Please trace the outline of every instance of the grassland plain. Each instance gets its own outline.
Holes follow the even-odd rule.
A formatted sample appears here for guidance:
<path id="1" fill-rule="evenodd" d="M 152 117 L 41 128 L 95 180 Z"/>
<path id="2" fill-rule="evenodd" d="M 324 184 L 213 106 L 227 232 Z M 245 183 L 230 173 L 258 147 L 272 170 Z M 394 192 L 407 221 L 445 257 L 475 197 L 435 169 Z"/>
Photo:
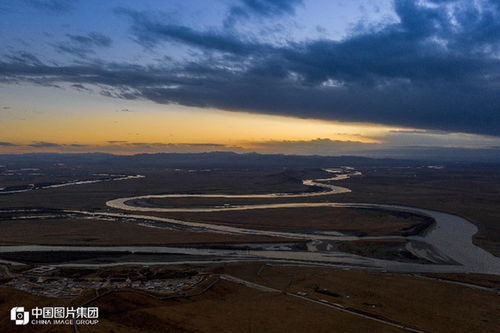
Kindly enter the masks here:
<path id="1" fill-rule="evenodd" d="M 460 167 L 459 166 L 441 169 L 417 168 L 372 168 L 363 170 L 363 177 L 355 177 L 337 182 L 341 186 L 345 186 L 352 189 L 352 192 L 340 195 L 336 200 L 343 202 L 367 202 L 408 205 L 451 213 L 464 217 L 476 225 L 480 231 L 473 238 L 474 243 L 500 257 L 500 170 L 496 167 Z"/>
<path id="2" fill-rule="evenodd" d="M 268 293 L 229 281 L 219 281 L 204 294 L 173 300 L 163 300 L 128 292 L 116 292 L 100 298 L 95 304 L 103 308 L 103 321 L 98 327 L 82 327 L 79 332 L 155 332 L 159 331 L 188 332 L 252 331 L 259 332 L 289 331 L 344 332 L 395 332 L 400 330 L 375 321 L 361 318 L 288 295 L 300 292 L 315 300 L 322 300 L 430 332 L 496 332 L 499 325 L 498 293 L 456 283 L 466 283 L 499 290 L 499 277 L 474 274 L 427 274 L 420 276 L 403 274 L 324 268 L 271 266 L 260 263 L 189 267 L 216 275 L 226 274 L 283 291 L 279 293 Z M 480 227 L 474 242 L 495 254 L 500 255 L 500 198 L 500 177 L 497 168 L 450 166 L 440 169 L 413 166 L 409 167 L 361 167 L 362 175 L 334 183 L 352 189 L 351 193 L 313 198 L 276 199 L 275 202 L 317 201 L 366 202 L 409 205 L 448 212 L 466 217 Z M 310 187 L 303 186 L 300 180 L 325 176 L 320 169 L 292 171 L 279 170 L 186 171 L 142 169 L 147 178 L 39 190 L 0 197 L 2 208 L 17 208 L 34 207 L 112 211 L 104 205 L 105 201 L 120 197 L 158 193 L 258 193 L 311 191 Z M 48 219 L 41 221 L 1 221 L 0 226 L 6 233 L 3 243 L 102 244 L 146 244 L 203 243 L 268 241 L 262 237 L 252 238 L 171 230 L 160 230 L 114 221 Z M 403 233 L 429 221 L 413 216 L 402 216 L 379 210 L 319 209 L 279 210 L 258 210 L 245 212 L 245 216 L 232 215 L 240 212 L 223 212 L 208 216 L 202 213 L 157 214 L 213 223 L 242 225 L 263 228 L 269 222 L 282 229 L 314 228 L 362 234 Z M 77 304 L 81 299 L 48 299 L 1 286 L 0 309 L 5 314 L 21 298 L 26 306 Z M 402 245 L 394 241 L 381 240 L 378 244 L 352 244 L 348 251 L 376 252 L 378 246 L 389 248 Z M 225 205 L 224 201 L 188 201 L 181 199 L 175 202 L 148 202 L 155 205 Z M 36 332 L 70 332 L 70 327 L 37 328 Z M 2 317 L 0 327 L 16 332 L 9 320 Z M 232 204 L 253 204 L 252 200 L 243 200 Z M 128 170 L 114 170 L 124 173 Z"/>
<path id="3" fill-rule="evenodd" d="M 420 277 L 411 275 L 325 268 L 274 266 L 254 264 L 256 265 L 228 265 L 217 268 L 215 272 L 228 274 L 267 286 L 292 293 L 303 292 L 315 299 L 322 299 L 385 317 L 428 332 L 496 332 L 500 324 L 500 305 L 498 301 L 498 293 L 484 291 L 440 281 L 424 279 Z M 490 285 L 500 286 L 498 277 L 483 275 L 475 279 L 489 280 Z"/>

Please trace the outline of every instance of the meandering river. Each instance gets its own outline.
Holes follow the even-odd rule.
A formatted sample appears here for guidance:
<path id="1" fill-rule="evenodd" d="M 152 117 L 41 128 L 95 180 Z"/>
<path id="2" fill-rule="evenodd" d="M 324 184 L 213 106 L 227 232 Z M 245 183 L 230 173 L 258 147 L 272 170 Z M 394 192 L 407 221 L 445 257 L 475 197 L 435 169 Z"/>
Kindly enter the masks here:
<path id="1" fill-rule="evenodd" d="M 229 205 L 209 207 L 140 207 L 133 204 L 139 200 L 145 200 L 155 198 L 267 198 L 271 201 L 275 198 L 290 198 L 322 196 L 341 193 L 350 192 L 350 189 L 329 184 L 330 182 L 360 175 L 358 171 L 348 167 L 333 169 L 324 169 L 335 176 L 327 178 L 304 180 L 302 184 L 322 189 L 315 192 L 293 193 L 245 194 L 238 195 L 226 194 L 176 194 L 148 195 L 115 199 L 105 203 L 110 207 L 117 209 L 138 212 L 215 212 L 235 210 L 317 207 L 343 207 L 363 209 L 380 209 L 411 213 L 431 217 L 436 222 L 420 236 L 391 236 L 408 240 L 407 249 L 416 256 L 434 263 L 430 264 L 414 263 L 370 258 L 334 250 L 317 250 L 317 246 L 310 247 L 306 250 L 266 247 L 255 249 L 217 249 L 205 247 L 141 246 L 41 246 L 37 245 L 21 246 L 1 246 L 0 252 L 49 251 L 83 251 L 149 253 L 162 254 L 179 254 L 205 256 L 225 261 L 245 261 L 249 260 L 268 261 L 292 264 L 306 264 L 351 267 L 402 272 L 461 272 L 493 274 L 500 274 L 500 259 L 472 243 L 472 237 L 477 231 L 477 227 L 465 219 L 455 215 L 421 208 L 396 205 L 361 203 L 313 202 L 275 203 L 248 205 Z M 160 222 L 166 225 L 180 226 L 202 231 L 232 234 L 273 236 L 308 241 L 312 244 L 325 244 L 336 241 L 368 240 L 387 237 L 360 237 L 345 235 L 338 232 L 288 232 L 276 230 L 265 230 L 187 221 L 136 214 L 108 213 L 98 213 L 79 211 L 66 211 L 72 213 L 120 218 L 132 218 Z M 187 260 L 182 263 L 191 262 Z"/>

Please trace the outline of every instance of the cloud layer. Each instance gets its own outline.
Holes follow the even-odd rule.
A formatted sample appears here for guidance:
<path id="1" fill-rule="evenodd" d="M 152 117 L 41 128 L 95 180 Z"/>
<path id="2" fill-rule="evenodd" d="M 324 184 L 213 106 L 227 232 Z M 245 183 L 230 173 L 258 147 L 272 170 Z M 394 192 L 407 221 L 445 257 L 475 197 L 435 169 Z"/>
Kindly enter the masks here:
<path id="1" fill-rule="evenodd" d="M 0 63 L 0 80 L 4 82 L 30 81 L 37 84 L 56 85 L 65 81 L 80 89 L 92 87 L 107 96 L 125 99 L 146 99 L 161 103 L 176 103 L 189 106 L 292 116 L 296 117 L 377 123 L 427 129 L 483 134 L 500 136 L 500 3 L 493 0 L 469 1 L 461 0 L 433 1 L 394 0 L 394 10 L 398 20 L 375 26 L 361 27 L 342 40 L 320 39 L 274 43 L 258 36 L 238 33 L 233 27 L 236 22 L 254 17 L 268 18 L 294 14 L 299 1 L 244 0 L 230 8 L 221 27 L 201 29 L 162 20 L 145 12 L 128 9 L 117 10 L 118 16 L 129 21 L 135 40 L 151 49 L 186 47 L 194 52 L 182 62 L 166 60 L 153 65 L 91 61 L 85 59 L 93 47 L 108 47 L 112 42 L 103 35 L 68 35 L 68 44 L 58 50 L 82 58 L 72 64 L 58 65 L 40 61 L 36 54 L 23 53 L 11 54 Z"/>

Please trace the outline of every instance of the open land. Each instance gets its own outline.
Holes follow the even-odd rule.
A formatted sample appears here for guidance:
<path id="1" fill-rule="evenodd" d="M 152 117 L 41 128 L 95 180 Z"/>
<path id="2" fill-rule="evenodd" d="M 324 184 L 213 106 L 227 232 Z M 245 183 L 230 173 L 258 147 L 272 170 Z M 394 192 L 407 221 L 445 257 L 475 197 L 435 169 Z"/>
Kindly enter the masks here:
<path id="1" fill-rule="evenodd" d="M 144 227 L 135 224 L 112 221 L 106 221 L 87 219 L 60 219 L 25 220 L 17 221 L 0 221 L 0 228 L 2 232 L 0 236 L 0 244 L 4 245 L 27 244 L 76 245 L 148 245 L 215 243 L 275 242 L 287 241 L 282 238 L 249 235 L 247 236 L 192 232 L 176 230 L 157 229 Z"/>
<path id="2" fill-rule="evenodd" d="M 26 246 L 18 251 L 3 250 L 0 259 L 24 264 L 0 264 L 0 312 L 7 313 L 21 297 L 26 308 L 47 305 L 77 305 L 89 302 L 101 309 L 100 324 L 93 326 L 56 325 L 18 328 L 2 315 L 0 327 L 9 331 L 64 332 L 159 332 L 274 332 L 279 331 L 302 332 L 494 332 L 500 327 L 498 297 L 500 286 L 500 275 L 450 272 L 439 273 L 439 265 L 457 265 L 447 257 L 435 258 L 435 249 L 423 247 L 417 253 L 408 245 L 425 244 L 419 238 L 431 232 L 435 225 L 433 218 L 414 212 L 372 207 L 306 207 L 224 211 L 228 207 L 260 204 L 350 202 L 401 205 L 445 212 L 464 217 L 480 229 L 473 239 L 474 243 L 496 255 L 500 256 L 500 166 L 462 165 L 430 166 L 420 162 L 349 160 L 362 175 L 323 183 L 349 188 L 352 192 L 315 196 L 299 195 L 324 191 L 324 188 L 302 184 L 303 179 L 330 178 L 321 168 L 345 165 L 314 161 L 287 168 L 273 164 L 269 168 L 215 165 L 202 168 L 172 163 L 140 163 L 132 159 L 127 163 L 104 163 L 97 157 L 92 161 L 27 161 L 15 159 L 1 162 L 0 188 L 23 191 L 12 194 L 0 193 L 0 247 Z M 138 199 L 131 202 L 134 206 L 181 208 L 182 212 L 128 212 L 106 206 L 108 200 L 154 194 L 264 194 L 269 193 L 294 193 L 298 197 L 255 198 L 181 197 Z M 369 259 L 398 264 L 419 267 L 418 272 L 405 274 L 369 268 Z M 313 255 L 340 261 L 334 267 L 308 260 L 279 262 L 273 256 L 287 253 L 302 256 Z M 193 208 L 223 207 L 217 212 L 189 212 Z M 167 223 L 168 218 L 187 222 Z M 259 253 L 270 254 L 256 260 Z M 29 246 L 48 246 L 38 250 Z"/>
<path id="3" fill-rule="evenodd" d="M 14 289 L 10 286 L 1 287 L 0 300 L 0 311 L 4 312 L 14 305 L 16 298 L 22 297 L 26 306 L 86 304 L 99 307 L 102 319 L 98 326 L 79 326 L 79 332 L 102 332 L 106 331 L 125 332 L 200 332 L 241 331 L 274 332 L 284 330 L 292 332 L 304 332 L 312 329 L 319 332 L 404 332 L 399 326 L 426 332 L 493 332 L 499 324 L 498 292 L 459 285 L 438 278 L 432 279 L 414 275 L 305 267 L 293 267 L 248 263 L 210 266 L 160 268 L 128 267 L 98 270 L 84 269 L 63 269 L 50 275 L 53 280 L 58 275 L 77 281 L 75 285 L 93 281 L 93 292 L 84 291 L 70 298 L 58 298 L 35 295 Z M 56 326 L 49 332 L 72 332 L 72 327 Z M 3 318 L 0 324 L 17 332 L 16 327 Z M 155 281 L 165 281 L 166 286 L 157 291 Z M 105 285 L 98 281 L 115 281 Z M 177 285 L 183 285 L 182 289 L 175 289 Z"/>
<path id="4" fill-rule="evenodd" d="M 338 185 L 349 187 L 353 191 L 339 196 L 338 201 L 353 202 L 368 202 L 398 204 L 414 206 L 452 213 L 464 217 L 479 227 L 479 231 L 474 237 L 474 242 L 494 254 L 500 256 L 500 215 L 500 170 L 495 167 L 460 167 L 456 166 L 443 169 L 415 168 L 376 168 L 363 170 L 363 177 L 353 178 L 339 181 Z"/>
<path id="5" fill-rule="evenodd" d="M 208 213 L 174 213 L 162 214 L 166 216 L 191 221 L 202 221 L 206 223 L 210 223 L 245 226 L 250 227 L 268 228 L 288 230 L 305 230 L 340 231 L 347 234 L 366 235 L 390 235 L 409 234 L 413 231 L 428 227 L 432 223 L 432 219 L 426 217 L 408 213 L 384 211 L 385 210 L 319 207 L 320 208 L 288 208 L 266 209 L 257 210 L 249 214 L 245 211 L 232 211 Z"/>

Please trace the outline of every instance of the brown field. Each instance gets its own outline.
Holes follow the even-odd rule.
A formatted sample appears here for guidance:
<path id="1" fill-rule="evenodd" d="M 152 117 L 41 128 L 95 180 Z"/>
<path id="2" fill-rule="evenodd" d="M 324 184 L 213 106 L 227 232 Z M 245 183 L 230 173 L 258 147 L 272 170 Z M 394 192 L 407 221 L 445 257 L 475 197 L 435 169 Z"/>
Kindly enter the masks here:
<path id="1" fill-rule="evenodd" d="M 161 301 L 138 295 L 122 293 L 113 295 L 108 298 L 102 298 L 96 303 L 106 315 L 100 327 L 81 329 L 81 332 L 103 332 L 111 330 L 118 332 L 201 332 L 213 333 L 226 332 L 301 332 L 398 332 L 400 331 L 365 319 L 356 318 L 351 315 L 329 309 L 319 305 L 313 304 L 281 294 L 264 292 L 252 289 L 229 282 L 220 281 L 208 291 L 202 295 L 173 301 Z"/>
<path id="2" fill-rule="evenodd" d="M 432 219 L 414 214 L 393 212 L 373 209 L 363 209 L 320 207 L 314 208 L 292 208 L 262 209 L 247 211 L 229 211 L 205 213 L 167 213 L 161 214 L 155 213 L 150 215 L 161 215 L 184 220 L 250 227 L 266 228 L 290 230 L 313 230 L 336 231 L 359 235 L 392 235 L 409 234 L 432 223 Z"/>
<path id="3" fill-rule="evenodd" d="M 99 324 L 95 326 L 79 326 L 79 332 L 205 332 L 209 333 L 230 332 L 326 332 L 400 332 L 400 330 L 375 322 L 304 301 L 278 293 L 270 293 L 256 290 L 230 282 L 220 280 L 205 293 L 195 296 L 163 300 L 140 293 L 125 291 L 112 293 L 92 302 L 90 306 L 98 306 L 101 315 Z M 0 312 L 7 313 L 11 306 L 16 303 L 12 300 L 18 297 L 23 297 L 26 308 L 42 305 L 56 305 L 77 304 L 79 302 L 45 299 L 2 287 Z M 56 326 L 49 326 L 43 331 L 29 326 L 18 329 L 7 320 L 1 320 L 0 328 L 7 328 L 11 332 L 72 332 L 72 327 Z"/>
<path id="4" fill-rule="evenodd" d="M 340 304 L 350 309 L 428 332 L 474 332 L 495 333 L 500 325 L 500 306 L 497 293 L 457 285 L 444 281 L 438 281 L 402 274 L 342 270 L 327 268 L 271 266 L 251 263 L 247 264 L 235 264 L 197 269 L 218 274 L 226 274 L 269 287 L 284 291 L 290 294 L 263 291 L 221 279 L 207 290 L 208 282 L 189 292 L 191 296 L 166 299 L 159 295 L 137 292 L 126 289 L 107 294 L 89 304 L 100 308 L 100 323 L 96 326 L 79 326 L 79 332 L 260 332 L 401 332 L 401 330 L 367 318 L 363 318 L 289 295 L 305 291 L 307 298 Z M 30 308 L 36 306 L 77 306 L 92 298 L 92 294 L 88 293 L 72 300 L 54 299 L 35 296 L 9 288 L 0 287 L 0 312 L 7 314 L 0 316 L 0 330 L 9 332 L 72 332 L 71 327 L 58 326 L 33 329 L 29 326 L 20 328 L 11 324 L 7 315 L 11 307 L 21 305 Z M 470 279 L 467 275 L 455 274 L 454 278 L 459 280 Z M 488 275 L 475 278 L 492 279 Z M 117 267 L 108 272 L 119 271 Z M 174 269 L 184 270 L 183 266 Z"/>
<path id="5" fill-rule="evenodd" d="M 263 266 L 262 265 L 228 265 L 215 271 L 232 275 L 261 284 L 294 293 L 300 291 L 305 292 L 312 298 L 326 300 L 385 317 L 428 332 L 452 332 L 456 333 L 485 332 L 497 332 L 500 325 L 500 306 L 498 293 L 484 291 L 440 281 L 430 280 L 403 274 L 383 273 L 322 268 L 272 266 Z M 332 296 L 324 293 L 314 292 L 319 289 L 328 291 Z M 462 274 L 457 274 L 456 278 L 461 279 Z"/>
<path id="6" fill-rule="evenodd" d="M 476 285 L 492 288 L 496 289 L 500 291 L 500 276 L 480 274 L 463 274 L 449 273 L 433 274 L 429 273 L 424 276 L 433 277 L 454 281 L 469 283 Z"/>
<path id="7" fill-rule="evenodd" d="M 285 241 L 285 238 L 245 235 L 232 235 L 212 233 L 192 232 L 160 229 L 141 226 L 128 223 L 87 219 L 47 219 L 45 220 L 28 220 L 0 221 L 0 244 L 5 245 L 28 244 L 75 245 L 154 245 L 190 244 L 199 243 L 229 243 L 252 242 L 270 242 Z"/>

